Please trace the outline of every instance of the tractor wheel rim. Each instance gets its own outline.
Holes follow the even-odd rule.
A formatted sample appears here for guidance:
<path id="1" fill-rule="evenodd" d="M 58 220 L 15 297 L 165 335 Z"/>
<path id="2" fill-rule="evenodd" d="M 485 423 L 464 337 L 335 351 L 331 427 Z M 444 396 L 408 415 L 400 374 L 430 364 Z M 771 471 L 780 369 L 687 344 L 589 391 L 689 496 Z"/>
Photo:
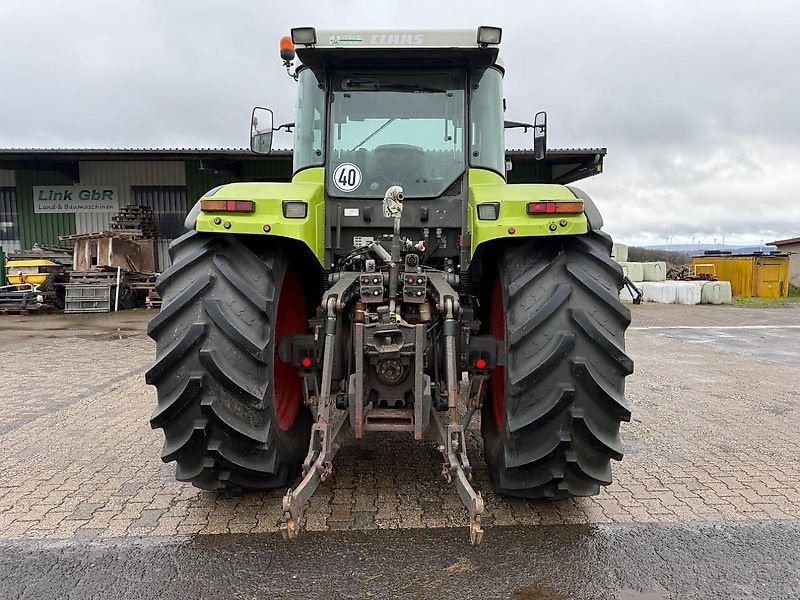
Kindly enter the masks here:
<path id="1" fill-rule="evenodd" d="M 498 431 L 502 431 L 504 419 L 505 383 L 505 367 L 499 366 L 494 368 L 490 376 L 491 408 Z M 492 298 L 489 323 L 490 334 L 499 340 L 505 340 L 505 321 L 503 292 L 500 274 L 498 275 L 492 293 Z"/>
<path id="2" fill-rule="evenodd" d="M 300 410 L 302 402 L 302 379 L 298 373 L 295 365 L 281 361 L 277 353 L 278 341 L 285 336 L 303 333 L 306 329 L 306 306 L 303 290 L 297 275 L 291 271 L 287 271 L 284 276 L 276 315 L 274 343 L 274 377 L 274 403 L 279 428 L 284 431 L 290 429 L 294 423 Z"/>

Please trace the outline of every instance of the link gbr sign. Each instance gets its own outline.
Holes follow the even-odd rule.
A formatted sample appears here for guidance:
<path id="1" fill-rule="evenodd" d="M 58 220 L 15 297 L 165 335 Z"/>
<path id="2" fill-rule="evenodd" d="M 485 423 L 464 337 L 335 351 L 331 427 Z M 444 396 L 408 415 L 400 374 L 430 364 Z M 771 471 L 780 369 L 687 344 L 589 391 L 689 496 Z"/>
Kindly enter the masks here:
<path id="1" fill-rule="evenodd" d="M 33 188 L 34 213 L 83 213 L 106 212 L 117 212 L 119 208 L 118 194 L 116 188 L 112 186 L 42 186 Z"/>

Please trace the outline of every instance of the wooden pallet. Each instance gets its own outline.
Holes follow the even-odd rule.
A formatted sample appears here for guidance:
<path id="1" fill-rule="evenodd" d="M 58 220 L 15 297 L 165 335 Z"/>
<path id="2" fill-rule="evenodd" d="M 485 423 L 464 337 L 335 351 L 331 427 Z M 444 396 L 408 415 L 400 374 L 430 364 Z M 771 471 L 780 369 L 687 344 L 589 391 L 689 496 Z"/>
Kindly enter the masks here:
<path id="1" fill-rule="evenodd" d="M 70 271 L 67 273 L 68 277 L 68 283 L 73 284 L 115 284 L 117 276 L 116 270 L 96 270 L 94 271 Z M 125 272 L 123 271 L 120 278 L 124 281 Z"/>
<path id="2" fill-rule="evenodd" d="M 59 239 L 65 241 L 73 241 L 94 240 L 104 238 L 127 239 L 134 237 L 141 237 L 141 231 L 137 229 L 138 230 L 122 230 L 95 232 L 78 234 L 72 234 L 59 236 Z"/>
<path id="3" fill-rule="evenodd" d="M 154 232 L 146 232 L 139 228 L 117 227 L 112 224 L 112 229 L 111 233 L 115 236 L 120 236 L 135 239 L 149 239 L 155 237 Z"/>
<path id="4" fill-rule="evenodd" d="M 160 309 L 162 304 L 161 298 L 154 286 L 148 293 L 146 300 L 146 308 L 151 309 Z"/>
<path id="5" fill-rule="evenodd" d="M 125 232 L 129 235 L 133 232 L 137 232 L 138 236 L 146 239 L 155 238 L 157 234 L 152 208 L 146 206 L 128 205 L 121 208 L 117 214 L 111 218 L 111 229 L 116 232 Z"/>
<path id="6" fill-rule="evenodd" d="M 131 289 L 142 290 L 146 290 L 148 291 L 156 289 L 157 275 L 152 275 L 136 273 L 126 273 L 125 282 Z"/>
<path id="7" fill-rule="evenodd" d="M 151 206 L 142 205 L 128 204 L 123 207 L 119 210 L 119 214 L 143 214 L 148 213 L 152 214 L 153 210 Z"/>

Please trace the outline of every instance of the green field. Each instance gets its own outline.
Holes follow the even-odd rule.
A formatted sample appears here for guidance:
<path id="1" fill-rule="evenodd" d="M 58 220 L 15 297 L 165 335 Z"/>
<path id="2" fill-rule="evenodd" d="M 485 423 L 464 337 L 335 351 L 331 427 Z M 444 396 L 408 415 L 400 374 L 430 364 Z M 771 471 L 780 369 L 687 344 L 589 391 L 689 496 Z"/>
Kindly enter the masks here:
<path id="1" fill-rule="evenodd" d="M 772 298 L 744 297 L 733 297 L 733 306 L 760 308 L 775 308 L 787 306 L 791 306 L 800 304 L 800 288 L 790 285 L 788 297 Z"/>

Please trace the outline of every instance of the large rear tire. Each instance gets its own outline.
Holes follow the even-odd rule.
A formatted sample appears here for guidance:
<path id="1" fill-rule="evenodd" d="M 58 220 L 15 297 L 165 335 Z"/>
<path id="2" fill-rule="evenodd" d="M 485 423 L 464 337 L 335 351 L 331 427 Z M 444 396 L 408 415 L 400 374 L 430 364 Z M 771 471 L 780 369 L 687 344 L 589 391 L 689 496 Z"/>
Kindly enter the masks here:
<path id="1" fill-rule="evenodd" d="M 161 456 L 165 462 L 176 461 L 176 478 L 204 489 L 268 489 L 287 486 L 295 476 L 308 447 L 311 423 L 310 411 L 303 405 L 301 381 L 293 366 L 281 363 L 276 354 L 276 339 L 306 330 L 307 309 L 301 284 L 278 245 L 267 246 L 257 254 L 237 237 L 190 232 L 170 245 L 171 267 L 160 276 L 157 285 L 163 303 L 160 313 L 150 322 L 147 334 L 157 342 L 157 361 L 147 374 L 147 382 L 157 387 L 158 404 L 151 418 L 152 427 L 164 430 L 165 440 Z"/>
<path id="2" fill-rule="evenodd" d="M 623 451 L 619 433 L 620 422 L 630 420 L 630 411 L 624 397 L 624 378 L 633 371 L 633 363 L 624 350 L 624 333 L 630 322 L 630 311 L 618 300 L 623 271 L 610 257 L 611 240 L 605 233 L 591 232 L 586 235 L 555 240 L 531 240 L 508 250 L 500 259 L 489 310 L 489 332 L 505 340 L 507 366 L 493 371 L 481 418 L 486 460 L 497 493 L 528 498 L 557 498 L 598 494 L 600 486 L 611 484 L 610 459 L 621 460 Z"/>

